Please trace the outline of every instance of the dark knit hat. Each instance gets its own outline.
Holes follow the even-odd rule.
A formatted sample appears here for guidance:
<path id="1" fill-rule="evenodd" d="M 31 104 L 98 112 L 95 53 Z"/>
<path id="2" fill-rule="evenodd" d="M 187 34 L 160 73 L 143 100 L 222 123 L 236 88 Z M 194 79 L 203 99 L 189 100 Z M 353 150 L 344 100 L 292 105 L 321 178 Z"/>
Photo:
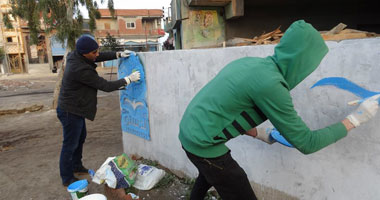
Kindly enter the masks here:
<path id="1" fill-rule="evenodd" d="M 95 50 L 99 48 L 99 46 L 97 42 L 91 37 L 87 35 L 83 35 L 77 40 L 76 45 L 76 49 L 78 53 L 82 54 L 86 54 Z"/>

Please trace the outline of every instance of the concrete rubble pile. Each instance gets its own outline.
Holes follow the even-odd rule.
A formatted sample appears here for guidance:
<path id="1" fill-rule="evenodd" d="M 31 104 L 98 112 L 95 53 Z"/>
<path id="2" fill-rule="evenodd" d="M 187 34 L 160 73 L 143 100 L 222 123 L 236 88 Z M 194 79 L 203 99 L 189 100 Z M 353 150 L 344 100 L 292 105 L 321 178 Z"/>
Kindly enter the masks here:
<path id="1" fill-rule="evenodd" d="M 341 23 L 332 29 L 328 31 L 320 31 L 322 38 L 327 41 L 330 40 L 337 41 L 349 39 L 356 39 L 374 37 L 380 37 L 380 34 L 352 29 L 344 29 L 348 26 L 342 23 Z M 279 43 L 280 40 L 283 35 L 283 31 L 282 33 L 279 26 L 278 28 L 271 32 L 267 33 L 263 33 L 262 35 L 251 38 L 234 38 L 226 42 L 226 46 L 239 46 L 256 45 L 275 44 Z"/>

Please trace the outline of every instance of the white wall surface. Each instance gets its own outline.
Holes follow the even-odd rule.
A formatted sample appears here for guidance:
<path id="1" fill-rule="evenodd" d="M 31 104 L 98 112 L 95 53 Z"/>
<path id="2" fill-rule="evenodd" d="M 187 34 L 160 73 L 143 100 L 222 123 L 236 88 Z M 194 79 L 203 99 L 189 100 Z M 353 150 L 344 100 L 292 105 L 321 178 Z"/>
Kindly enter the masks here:
<path id="1" fill-rule="evenodd" d="M 380 130 L 380 113 L 374 119 L 360 127 L 348 133 L 347 137 L 311 155 L 304 155 L 295 149 L 288 148 L 279 144 L 268 145 L 247 136 L 240 136 L 226 143 L 232 149 L 232 155 L 245 170 L 251 182 L 262 187 L 253 187 L 256 193 L 264 188 L 271 188 L 277 191 L 285 193 L 300 199 L 315 200 L 326 199 L 330 200 L 357 199 L 365 200 L 380 199 Z M 124 151 L 129 154 L 137 154 L 149 159 L 156 160 L 161 164 L 175 171 L 179 170 L 192 177 L 197 176 L 197 170 L 188 160 L 181 147 L 178 137 L 179 124 L 181 117 L 192 97 L 230 61 L 247 56 L 265 57 L 273 54 L 274 45 L 266 45 L 198 50 L 184 50 L 144 53 L 139 54 L 145 68 L 147 83 L 151 141 L 147 141 L 132 134 L 123 133 Z M 334 76 L 346 78 L 372 91 L 380 91 L 380 37 L 370 39 L 348 40 L 338 42 L 327 42 L 330 51 L 324 59 L 318 69 L 314 72 L 291 92 L 296 109 L 311 129 L 318 129 L 341 120 L 355 108 L 346 104 L 358 98 L 348 92 L 331 87 L 318 87 L 311 90 L 310 88 L 314 83 L 322 78 Z M 265 199 L 271 198 L 264 195 Z"/>

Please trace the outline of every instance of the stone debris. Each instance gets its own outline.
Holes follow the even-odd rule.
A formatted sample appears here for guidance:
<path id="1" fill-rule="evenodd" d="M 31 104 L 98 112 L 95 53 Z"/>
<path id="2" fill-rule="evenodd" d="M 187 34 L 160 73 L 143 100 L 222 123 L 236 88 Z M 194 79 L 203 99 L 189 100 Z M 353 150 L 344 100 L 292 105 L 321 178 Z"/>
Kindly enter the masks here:
<path id="1" fill-rule="evenodd" d="M 0 116 L 5 115 L 13 114 L 17 114 L 29 112 L 35 112 L 41 110 L 42 110 L 43 106 L 44 105 L 31 105 L 33 106 L 26 107 L 19 109 L 0 110 Z"/>
<path id="2" fill-rule="evenodd" d="M 362 31 L 351 29 L 344 29 L 348 26 L 342 23 L 341 23 L 328 31 L 319 31 L 321 35 L 324 40 L 330 40 L 337 41 L 349 39 L 369 38 L 372 37 L 380 37 L 380 34 L 375 33 L 371 32 Z M 263 33 L 262 35 L 251 38 L 234 38 L 226 42 L 226 46 L 239 46 L 254 45 L 277 44 L 280 40 L 283 35 L 279 27 L 271 32 L 267 33 Z"/>

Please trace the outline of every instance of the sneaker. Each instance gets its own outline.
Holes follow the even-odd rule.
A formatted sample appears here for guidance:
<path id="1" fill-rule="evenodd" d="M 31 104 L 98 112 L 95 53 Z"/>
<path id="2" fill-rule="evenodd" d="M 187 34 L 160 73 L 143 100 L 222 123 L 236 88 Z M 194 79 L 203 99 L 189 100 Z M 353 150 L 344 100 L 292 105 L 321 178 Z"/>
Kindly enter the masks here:
<path id="1" fill-rule="evenodd" d="M 68 182 L 64 182 L 63 185 L 63 186 L 67 187 L 68 186 L 74 182 L 78 181 L 79 179 L 75 177 L 71 178 Z"/>
<path id="2" fill-rule="evenodd" d="M 83 166 L 81 166 L 79 167 L 74 169 L 73 172 L 76 173 L 88 173 L 88 169 Z"/>

